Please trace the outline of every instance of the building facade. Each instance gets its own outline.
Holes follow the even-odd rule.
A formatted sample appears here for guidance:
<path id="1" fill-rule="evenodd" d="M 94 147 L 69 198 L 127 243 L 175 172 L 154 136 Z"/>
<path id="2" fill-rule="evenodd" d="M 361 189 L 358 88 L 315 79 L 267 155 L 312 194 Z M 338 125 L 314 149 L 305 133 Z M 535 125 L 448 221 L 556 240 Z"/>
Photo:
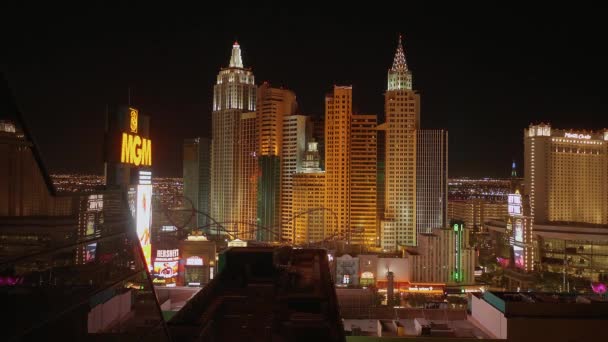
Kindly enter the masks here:
<path id="1" fill-rule="evenodd" d="M 525 190 L 530 199 L 531 212 L 535 222 L 576 222 L 596 224 L 608 224 L 608 199 L 605 195 L 608 191 L 608 131 L 594 132 L 554 129 L 549 124 L 531 125 L 524 132 L 524 146 L 525 162 L 524 166 Z"/>
<path id="2" fill-rule="evenodd" d="M 350 241 L 354 244 L 375 246 L 379 234 L 377 230 L 377 174 L 377 115 L 352 115 L 351 123 L 350 172 L 351 209 L 350 218 Z"/>
<path id="3" fill-rule="evenodd" d="M 416 246 L 416 130 L 419 126 L 420 106 L 420 96 L 412 89 L 412 74 L 408 68 L 400 38 L 392 68 L 388 72 L 388 86 L 385 95 L 385 199 L 384 203 L 385 209 L 384 217 L 381 224 L 381 247 L 386 250 L 393 250 L 401 246 Z"/>
<path id="4" fill-rule="evenodd" d="M 214 88 L 212 119 L 211 188 L 210 215 L 220 223 L 224 222 L 225 228 L 232 231 L 238 231 L 239 212 L 239 167 L 241 114 L 245 112 L 252 112 L 256 110 L 256 89 L 254 76 L 251 69 L 244 68 L 241 56 L 240 46 L 237 41 L 233 45 L 229 66 L 220 70 Z"/>
<path id="5" fill-rule="evenodd" d="M 416 168 L 417 172 L 416 179 L 416 224 L 418 233 L 430 233 L 433 228 L 441 228 L 447 225 L 448 181 L 448 135 L 446 130 L 418 130 L 416 141 L 417 145 L 416 158 Z"/>
<path id="6" fill-rule="evenodd" d="M 474 284 L 475 255 L 475 249 L 466 248 L 463 243 L 463 237 L 462 226 L 446 229 L 433 229 L 431 234 L 419 234 L 418 246 L 415 251 L 408 251 L 408 256 L 411 260 L 412 268 L 412 282 L 423 282 L 453 284 Z"/>
<path id="7" fill-rule="evenodd" d="M 508 205 L 506 201 L 489 201 L 481 199 L 473 199 L 469 200 L 454 200 L 448 202 L 448 220 L 463 220 L 466 229 L 481 229 L 486 221 L 504 219 L 508 214 Z"/>
<path id="8" fill-rule="evenodd" d="M 210 181 L 210 153 L 211 143 L 210 139 L 198 137 L 184 140 L 183 151 L 183 176 L 184 196 L 191 202 L 194 209 L 208 215 L 209 211 Z M 205 226 L 211 223 L 206 215 L 197 213 L 192 220 L 191 226 L 198 227 Z"/>
<path id="9" fill-rule="evenodd" d="M 284 118 L 295 114 L 297 106 L 295 94 L 291 90 L 272 88 L 266 81 L 258 88 L 257 103 L 257 126 L 259 165 L 257 201 L 257 222 L 259 226 L 256 237 L 260 241 L 279 241 L 281 237 L 281 161 L 283 150 Z"/>
<path id="10" fill-rule="evenodd" d="M 312 133 L 312 127 L 310 117 L 302 115 L 291 115 L 283 117 L 283 139 L 281 159 L 281 195 L 280 199 L 281 211 L 281 236 L 284 241 L 292 241 L 294 233 L 293 223 L 293 178 L 296 173 L 302 170 L 302 163 L 306 147 L 306 142 L 309 141 Z"/>
<path id="11" fill-rule="evenodd" d="M 332 214 L 325 217 L 326 235 L 340 234 L 343 238 L 347 238 L 347 227 L 351 227 L 350 216 L 351 191 L 350 174 L 350 156 L 351 138 L 352 96 L 352 86 L 334 86 L 333 93 L 327 95 L 325 99 L 325 145 L 326 193 L 325 206 Z"/>
<path id="12" fill-rule="evenodd" d="M 324 226 L 325 216 L 327 214 L 323 208 L 325 199 L 325 174 L 320 167 L 320 158 L 317 142 L 312 141 L 307 144 L 308 147 L 304 157 L 302 171 L 293 175 L 292 219 L 294 234 L 292 240 L 294 244 L 302 244 L 322 241 L 326 238 Z"/>
<path id="13" fill-rule="evenodd" d="M 224 226 L 228 227 L 237 227 L 237 231 L 234 232 L 239 239 L 250 239 L 254 238 L 257 231 L 257 207 L 258 179 L 259 173 L 258 138 L 256 120 L 256 112 L 241 113 L 241 118 L 239 126 L 239 152 L 237 161 L 238 169 L 238 175 L 237 182 L 239 191 L 236 195 L 238 208 L 237 212 L 238 214 L 235 224 L 230 224 Z"/>
<path id="14" fill-rule="evenodd" d="M 322 209 L 325 199 L 325 175 L 324 171 L 314 171 L 312 172 L 302 172 L 294 174 L 293 179 L 293 206 L 292 204 L 294 233 L 293 240 L 293 244 L 302 244 L 322 241 L 326 238 L 324 224 L 326 215 L 331 216 Z"/>

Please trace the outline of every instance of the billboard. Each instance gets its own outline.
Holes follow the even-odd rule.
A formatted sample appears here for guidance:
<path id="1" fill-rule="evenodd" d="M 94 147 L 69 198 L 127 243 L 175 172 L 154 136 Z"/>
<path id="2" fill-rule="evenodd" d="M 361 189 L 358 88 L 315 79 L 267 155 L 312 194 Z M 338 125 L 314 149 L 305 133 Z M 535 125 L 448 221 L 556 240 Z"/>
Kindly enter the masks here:
<path id="1" fill-rule="evenodd" d="M 514 232 L 514 236 L 515 242 L 518 242 L 523 243 L 523 220 L 519 218 L 517 218 L 516 220 L 515 218 Z"/>
<path id="2" fill-rule="evenodd" d="M 91 262 L 95 260 L 96 249 L 97 247 L 97 243 L 95 242 L 96 243 L 87 244 L 85 250 L 85 261 L 86 263 Z"/>
<path id="3" fill-rule="evenodd" d="M 136 218 L 136 227 L 137 233 L 144 256 L 147 267 L 150 269 L 152 265 L 151 262 L 151 253 L 150 230 L 152 214 L 151 213 L 151 209 L 152 185 L 137 185 Z"/>
<path id="4" fill-rule="evenodd" d="M 175 286 L 177 277 L 179 273 L 179 249 L 162 250 L 158 249 L 156 253 L 156 257 L 154 262 L 153 273 L 154 278 L 153 282 L 158 284 L 162 284 L 170 286 Z"/>
<path id="5" fill-rule="evenodd" d="M 155 261 L 154 263 L 153 274 L 155 278 L 153 282 L 156 283 L 161 283 L 166 285 L 175 284 L 178 273 L 178 267 L 179 261 Z"/>
<path id="6" fill-rule="evenodd" d="M 519 268 L 524 269 L 524 254 L 523 247 L 515 246 L 513 246 L 513 250 L 514 260 L 515 267 Z"/>

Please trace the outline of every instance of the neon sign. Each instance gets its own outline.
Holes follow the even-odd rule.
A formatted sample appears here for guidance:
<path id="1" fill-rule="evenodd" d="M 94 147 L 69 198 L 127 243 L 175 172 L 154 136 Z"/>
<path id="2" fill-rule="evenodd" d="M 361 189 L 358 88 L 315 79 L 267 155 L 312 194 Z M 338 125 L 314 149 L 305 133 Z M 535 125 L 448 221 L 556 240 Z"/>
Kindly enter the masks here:
<path id="1" fill-rule="evenodd" d="M 413 286 L 408 288 L 410 289 L 408 290 L 413 291 L 433 291 L 433 286 L 425 287 Z"/>
<path id="2" fill-rule="evenodd" d="M 132 133 L 137 133 L 138 127 L 138 110 L 133 108 L 129 108 L 130 112 L 130 129 Z"/>
<path id="3" fill-rule="evenodd" d="M 203 266 L 204 264 L 203 260 L 201 257 L 197 256 L 192 256 L 186 259 L 186 265 L 199 266 Z"/>
<path id="4" fill-rule="evenodd" d="M 163 258 L 167 258 L 165 259 L 169 260 L 173 261 L 174 258 L 178 259 L 179 257 L 179 249 L 174 249 L 170 250 L 157 250 L 157 260 Z"/>
<path id="5" fill-rule="evenodd" d="M 591 135 L 580 134 L 572 133 L 565 133 L 564 136 L 566 138 L 584 139 L 591 139 Z"/>
<path id="6" fill-rule="evenodd" d="M 136 166 L 152 166 L 151 140 L 145 138 L 141 138 L 140 136 L 127 133 L 122 133 L 121 158 L 122 163 L 132 164 Z"/>
<path id="7" fill-rule="evenodd" d="M 455 240 L 454 238 L 455 246 L 455 260 L 453 277 L 454 281 L 459 282 L 463 280 L 461 265 L 462 264 L 461 259 L 462 258 L 461 251 L 463 240 L 462 242 L 463 227 L 462 223 L 453 223 L 453 227 L 455 234 Z"/>

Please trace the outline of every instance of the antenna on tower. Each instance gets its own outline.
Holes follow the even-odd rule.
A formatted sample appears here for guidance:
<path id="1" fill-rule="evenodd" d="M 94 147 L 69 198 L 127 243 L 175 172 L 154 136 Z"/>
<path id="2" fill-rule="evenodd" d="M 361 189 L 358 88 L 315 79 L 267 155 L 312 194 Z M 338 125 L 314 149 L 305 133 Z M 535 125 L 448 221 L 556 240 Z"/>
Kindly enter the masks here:
<path id="1" fill-rule="evenodd" d="M 131 106 L 131 90 L 129 86 L 128 89 L 128 106 Z"/>

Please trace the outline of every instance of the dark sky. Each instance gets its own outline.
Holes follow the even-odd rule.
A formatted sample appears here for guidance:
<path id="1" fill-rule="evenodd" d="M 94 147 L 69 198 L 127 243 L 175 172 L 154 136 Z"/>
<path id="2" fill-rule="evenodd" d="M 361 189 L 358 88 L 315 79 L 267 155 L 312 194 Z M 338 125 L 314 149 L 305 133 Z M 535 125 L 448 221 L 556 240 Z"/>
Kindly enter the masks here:
<path id="1" fill-rule="evenodd" d="M 126 103 L 128 86 L 132 88 L 132 104 L 151 117 L 155 172 L 159 176 L 181 176 L 181 145 L 184 138 L 210 135 L 212 88 L 219 68 L 228 64 L 232 42 L 237 39 L 241 44 L 245 66 L 252 67 L 258 84 L 264 81 L 296 91 L 302 114 L 322 116 L 324 95 L 334 85 L 353 85 L 355 111 L 382 115 L 386 73 L 391 64 L 399 31 L 405 35 L 406 58 L 414 76 L 414 86 L 422 95 L 421 127 L 449 129 L 450 176 L 508 176 L 511 159 L 522 162 L 522 129 L 535 121 L 551 122 L 554 127 L 600 129 L 608 126 L 608 53 L 604 52 L 608 33 L 602 11 L 595 8 L 532 7 L 519 5 L 456 6 L 450 9 L 437 4 L 423 8 L 404 3 L 402 8 L 369 1 L 360 7 L 347 4 L 290 8 L 244 6 L 208 8 L 169 8 L 169 1 L 160 7 L 70 8 L 1 8 L 3 47 L 0 51 L 0 65 L 41 148 L 46 163 L 51 172 L 103 173 L 101 157 L 105 104 Z"/>

